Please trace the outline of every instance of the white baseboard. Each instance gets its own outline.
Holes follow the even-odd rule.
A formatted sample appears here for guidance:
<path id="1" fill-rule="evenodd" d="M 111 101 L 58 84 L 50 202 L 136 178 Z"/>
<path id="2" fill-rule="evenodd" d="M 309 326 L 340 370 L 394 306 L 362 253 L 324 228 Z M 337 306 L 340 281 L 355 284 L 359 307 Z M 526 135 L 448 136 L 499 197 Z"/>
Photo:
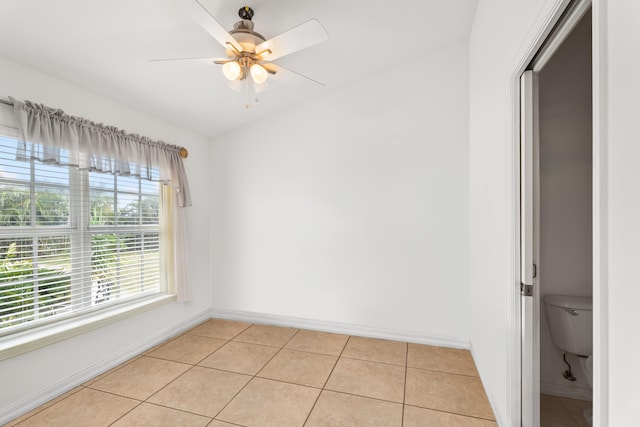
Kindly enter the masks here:
<path id="1" fill-rule="evenodd" d="M 12 420 L 19 417 L 49 401 L 83 384 L 92 378 L 109 370 L 165 341 L 190 329 L 210 318 L 209 310 L 205 310 L 193 316 L 158 332 L 119 351 L 89 367 L 32 395 L 5 408 L 0 409 L 0 426 Z"/>
<path id="2" fill-rule="evenodd" d="M 540 381 L 540 391 L 542 394 L 546 394 L 554 396 L 563 397 L 574 399 L 592 401 L 592 390 L 589 388 L 580 387 L 576 387 L 551 383 Z"/>
<path id="3" fill-rule="evenodd" d="M 462 349 L 470 349 L 470 341 L 457 338 L 437 335 L 421 334 L 416 332 L 372 327 L 338 322 L 317 320 L 287 316 L 216 308 L 209 310 L 210 317 L 254 323 L 266 324 L 336 333 L 359 336 L 392 340 Z"/>

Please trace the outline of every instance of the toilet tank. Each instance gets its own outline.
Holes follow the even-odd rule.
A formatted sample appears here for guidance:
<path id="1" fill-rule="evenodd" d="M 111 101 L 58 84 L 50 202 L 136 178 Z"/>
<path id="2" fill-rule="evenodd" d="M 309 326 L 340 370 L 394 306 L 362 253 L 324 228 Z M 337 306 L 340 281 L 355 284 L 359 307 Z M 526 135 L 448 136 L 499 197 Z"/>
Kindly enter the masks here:
<path id="1" fill-rule="evenodd" d="M 593 331 L 592 298 L 587 297 L 552 295 L 547 295 L 544 298 L 548 320 L 554 345 L 561 350 L 581 356 L 588 356 L 593 354 Z"/>

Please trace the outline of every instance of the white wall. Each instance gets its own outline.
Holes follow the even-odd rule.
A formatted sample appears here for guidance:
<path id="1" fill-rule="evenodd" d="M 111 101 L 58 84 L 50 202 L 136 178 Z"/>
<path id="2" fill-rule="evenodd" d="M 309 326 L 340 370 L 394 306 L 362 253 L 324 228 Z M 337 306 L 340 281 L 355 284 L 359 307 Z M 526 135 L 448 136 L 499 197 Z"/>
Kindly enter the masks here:
<path id="1" fill-rule="evenodd" d="M 539 73 L 540 143 L 540 258 L 538 262 L 538 282 L 540 286 L 541 300 L 546 295 L 569 295 L 592 296 L 592 120 L 591 15 L 589 12 Z M 540 371 L 541 391 L 544 393 L 590 400 L 592 393 L 576 356 L 568 353 L 567 358 L 572 367 L 572 371 L 577 380 L 571 383 L 561 375 L 566 368 L 561 351 L 552 342 L 545 306 L 541 301 L 540 312 Z"/>
<path id="2" fill-rule="evenodd" d="M 468 47 L 463 43 L 402 62 L 326 94 L 313 101 L 263 119 L 249 127 L 215 138 L 212 153 L 212 193 L 217 201 L 212 208 L 212 245 L 213 306 L 222 309 L 271 314 L 415 333 L 427 338 L 441 338 L 455 345 L 469 345 L 469 306 L 467 241 L 468 179 Z"/>
<path id="3" fill-rule="evenodd" d="M 19 99 L 26 99 L 62 109 L 71 114 L 123 128 L 129 132 L 142 134 L 153 138 L 188 147 L 191 155 L 185 161 L 185 167 L 190 180 L 193 202 L 193 207 L 187 209 L 187 227 L 190 256 L 189 268 L 193 287 L 193 299 L 191 303 L 181 304 L 173 303 L 70 339 L 0 362 L 0 424 L 9 411 L 32 404 L 46 392 L 57 389 L 61 394 L 65 387 L 72 386 L 73 378 L 90 368 L 98 370 L 103 362 L 131 351 L 154 337 L 160 336 L 192 321 L 209 308 L 211 298 L 208 274 L 209 246 L 208 234 L 210 215 L 206 178 L 208 171 L 209 147 L 205 139 L 129 108 L 124 105 L 58 79 L 0 58 L 0 94 L 4 97 L 9 95 Z"/>
<path id="4" fill-rule="evenodd" d="M 518 425 L 518 419 L 512 411 L 512 402 L 520 393 L 519 389 L 512 389 L 513 380 L 509 375 L 511 364 L 510 355 L 512 351 L 508 339 L 517 325 L 512 321 L 511 296 L 516 285 L 514 278 L 514 199 L 513 176 L 514 165 L 512 83 L 513 75 L 525 50 L 536 39 L 538 30 L 544 25 L 544 19 L 558 1 L 546 0 L 480 0 L 470 38 L 470 217 L 470 294 L 473 302 L 471 332 L 472 352 L 500 426 Z"/>
<path id="5" fill-rule="evenodd" d="M 640 399 L 640 370 L 632 368 L 638 363 L 640 352 L 640 341 L 638 337 L 640 289 L 638 278 L 638 268 L 640 257 L 640 223 L 639 219 L 640 205 L 639 187 L 640 171 L 637 164 L 640 157 L 640 137 L 638 131 L 640 112 L 640 85 L 638 79 L 640 75 L 640 63 L 637 47 L 640 43 L 640 1 L 596 1 L 598 31 L 596 36 L 607 63 L 601 70 L 602 78 L 598 83 L 602 86 L 602 107 L 596 113 L 601 114 L 602 126 L 597 130 L 603 139 L 606 157 L 602 158 L 606 173 L 601 182 L 607 196 L 602 202 L 603 209 L 599 218 L 608 232 L 608 238 L 603 242 L 605 264 L 601 270 L 602 278 L 601 286 L 597 291 L 604 300 L 608 297 L 608 365 L 602 368 L 608 370 L 609 409 L 608 416 L 610 426 L 629 426 L 638 424 L 638 403 Z"/>

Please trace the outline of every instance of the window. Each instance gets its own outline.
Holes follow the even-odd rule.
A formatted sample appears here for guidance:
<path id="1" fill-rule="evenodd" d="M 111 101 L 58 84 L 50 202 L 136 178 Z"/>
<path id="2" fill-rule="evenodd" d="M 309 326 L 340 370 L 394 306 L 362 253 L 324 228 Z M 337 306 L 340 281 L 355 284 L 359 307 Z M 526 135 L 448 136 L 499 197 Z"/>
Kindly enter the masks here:
<path id="1" fill-rule="evenodd" d="M 160 183 L 136 177 L 91 172 L 57 164 L 46 164 L 36 160 L 16 161 L 17 140 L 0 135 L 0 337 L 57 320 L 163 293 L 160 277 L 160 224 L 159 220 Z M 68 153 L 61 149 L 59 163 L 64 164 Z M 152 177 L 158 178 L 159 171 L 151 170 Z"/>

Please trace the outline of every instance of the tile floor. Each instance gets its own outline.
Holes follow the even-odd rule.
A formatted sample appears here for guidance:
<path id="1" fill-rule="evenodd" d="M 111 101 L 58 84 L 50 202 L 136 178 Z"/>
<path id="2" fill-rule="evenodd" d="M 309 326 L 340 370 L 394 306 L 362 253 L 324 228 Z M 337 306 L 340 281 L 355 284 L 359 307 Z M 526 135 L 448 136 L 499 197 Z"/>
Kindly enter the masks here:
<path id="1" fill-rule="evenodd" d="M 592 407 L 592 402 L 548 395 L 541 394 L 540 402 L 541 412 L 541 427 L 590 427 L 583 415 L 584 410 Z"/>
<path id="2" fill-rule="evenodd" d="M 433 427 L 437 426 L 482 427 L 496 426 L 495 419 L 469 351 L 297 329 L 212 319 L 94 379 L 8 424 L 16 427 L 39 426 L 103 426 L 126 427 L 140 426 L 277 427 L 299 426 L 316 427 L 350 426 L 391 427 Z"/>

